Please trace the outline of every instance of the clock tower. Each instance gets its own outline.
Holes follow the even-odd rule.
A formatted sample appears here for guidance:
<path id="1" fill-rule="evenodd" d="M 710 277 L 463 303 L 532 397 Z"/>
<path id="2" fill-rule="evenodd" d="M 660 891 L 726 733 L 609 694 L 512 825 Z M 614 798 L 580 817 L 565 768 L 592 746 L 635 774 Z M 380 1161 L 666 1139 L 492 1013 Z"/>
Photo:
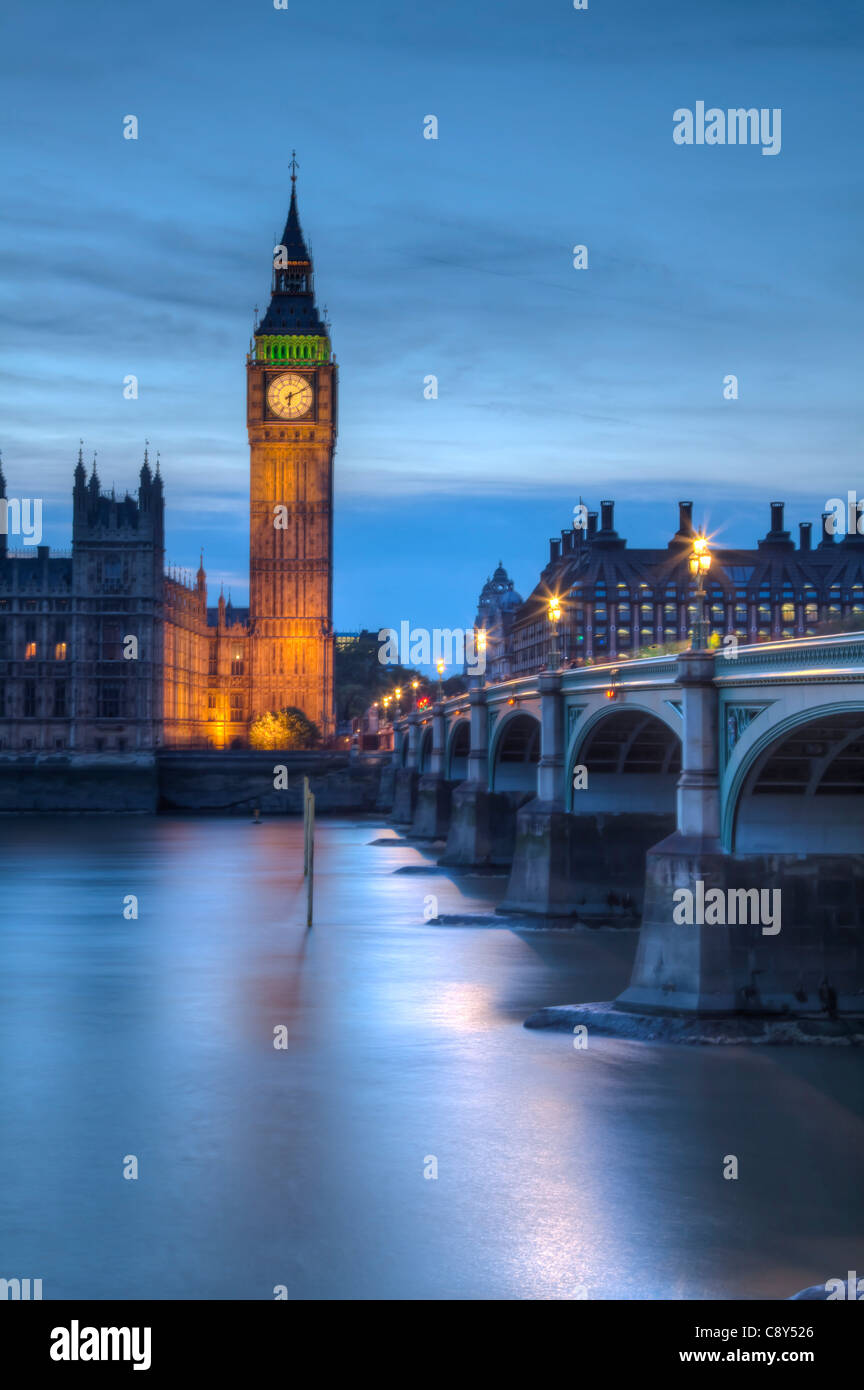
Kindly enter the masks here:
<path id="1" fill-rule="evenodd" d="M 296 161 L 292 158 L 292 189 L 290 207 L 280 246 L 274 248 L 272 289 L 269 307 L 257 327 L 247 363 L 247 421 L 250 449 L 250 604 L 251 718 L 289 706 L 299 707 L 327 736 L 333 733 L 332 535 L 333 461 L 337 427 L 337 370 L 327 330 L 315 304 L 312 261 L 300 226 L 296 194 Z"/>

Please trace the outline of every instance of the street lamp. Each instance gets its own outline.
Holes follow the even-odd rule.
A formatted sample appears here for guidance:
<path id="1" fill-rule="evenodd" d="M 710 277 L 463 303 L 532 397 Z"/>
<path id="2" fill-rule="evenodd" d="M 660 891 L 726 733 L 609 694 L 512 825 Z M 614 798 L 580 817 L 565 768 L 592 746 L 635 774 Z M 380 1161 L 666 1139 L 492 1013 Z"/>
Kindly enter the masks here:
<path id="1" fill-rule="evenodd" d="M 689 560 L 690 573 L 695 576 L 697 581 L 695 593 L 696 603 L 696 620 L 693 627 L 691 646 L 693 650 L 705 650 L 708 646 L 708 621 L 705 616 L 705 598 L 704 577 L 710 568 L 711 558 L 707 537 L 700 533 L 694 537 L 693 547 Z"/>
<path id="2" fill-rule="evenodd" d="M 438 675 L 438 697 L 439 703 L 443 701 L 443 675 L 445 668 L 445 663 L 442 657 L 436 663 L 436 668 Z"/>
<path id="3" fill-rule="evenodd" d="M 557 646 L 558 634 L 557 624 L 562 618 L 560 600 L 556 595 L 549 599 L 547 609 L 547 615 L 550 625 L 552 636 L 552 647 L 550 651 L 548 662 L 548 669 L 556 670 L 560 659 Z"/>
<path id="4" fill-rule="evenodd" d="M 475 638 L 475 643 L 477 662 L 477 673 L 480 675 L 485 675 L 486 665 L 487 639 L 487 631 L 482 628 L 476 631 Z"/>
<path id="5" fill-rule="evenodd" d="M 415 679 L 411 683 L 411 687 L 413 692 L 414 708 L 416 708 L 417 704 L 417 693 L 419 686 L 419 680 Z"/>
<path id="6" fill-rule="evenodd" d="M 397 717 L 401 712 L 401 705 L 402 687 L 396 687 L 394 692 L 395 696 Z"/>

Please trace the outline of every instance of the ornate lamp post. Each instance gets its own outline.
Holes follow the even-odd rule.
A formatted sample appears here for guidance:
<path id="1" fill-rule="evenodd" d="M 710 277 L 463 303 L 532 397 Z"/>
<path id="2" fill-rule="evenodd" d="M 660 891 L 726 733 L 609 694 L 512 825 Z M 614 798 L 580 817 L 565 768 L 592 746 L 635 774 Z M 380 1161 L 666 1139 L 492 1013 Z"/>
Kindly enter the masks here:
<path id="1" fill-rule="evenodd" d="M 438 675 L 438 699 L 439 703 L 443 701 L 443 675 L 445 668 L 445 661 L 440 657 L 436 664 L 436 668 Z"/>
<path id="2" fill-rule="evenodd" d="M 396 687 L 394 691 L 395 699 L 396 716 L 399 717 L 401 714 L 401 707 L 402 687 Z"/>
<path id="3" fill-rule="evenodd" d="M 689 568 L 697 581 L 695 593 L 696 603 L 696 620 L 693 627 L 691 646 L 693 650 L 706 650 L 708 646 L 708 632 L 709 624 L 705 614 L 705 598 L 704 577 L 710 568 L 711 558 L 707 539 L 702 533 L 694 537 L 692 553 L 689 558 Z"/>
<path id="4" fill-rule="evenodd" d="M 560 662 L 560 655 L 558 649 L 558 624 L 562 616 L 560 600 L 556 595 L 549 599 L 547 607 L 547 615 L 550 626 L 552 644 L 547 665 L 549 670 L 556 670 Z"/>
<path id="5" fill-rule="evenodd" d="M 413 699 L 414 707 L 416 710 L 417 704 L 417 693 L 419 686 L 420 681 L 416 679 L 411 682 L 411 686 L 413 693 Z"/>

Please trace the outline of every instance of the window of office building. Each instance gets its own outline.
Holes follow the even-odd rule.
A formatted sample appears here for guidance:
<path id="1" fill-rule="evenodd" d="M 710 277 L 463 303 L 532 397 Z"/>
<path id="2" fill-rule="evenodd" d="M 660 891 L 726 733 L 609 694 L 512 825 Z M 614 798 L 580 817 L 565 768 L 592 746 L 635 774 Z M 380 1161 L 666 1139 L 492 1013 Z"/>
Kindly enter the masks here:
<path id="1" fill-rule="evenodd" d="M 24 718 L 32 718 L 36 716 L 36 681 L 28 680 L 23 683 L 23 698 L 22 713 Z"/>

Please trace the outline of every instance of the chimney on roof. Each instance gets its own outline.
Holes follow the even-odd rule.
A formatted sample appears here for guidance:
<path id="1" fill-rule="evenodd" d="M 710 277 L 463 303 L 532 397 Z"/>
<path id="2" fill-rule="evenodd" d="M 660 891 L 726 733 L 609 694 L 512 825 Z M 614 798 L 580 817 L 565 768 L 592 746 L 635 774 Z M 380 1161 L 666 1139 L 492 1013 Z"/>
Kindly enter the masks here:
<path id="1" fill-rule="evenodd" d="M 614 529 L 614 501 L 610 500 L 603 500 L 601 503 L 601 529 L 605 532 L 612 532 Z"/>
<path id="2" fill-rule="evenodd" d="M 811 549 L 811 536 L 812 526 L 810 522 L 799 522 L 800 551 L 808 553 Z"/>
<path id="3" fill-rule="evenodd" d="M 834 513 L 826 511 L 822 513 L 821 536 L 820 543 L 818 548 L 832 547 L 835 542 L 833 529 L 829 527 L 828 522 L 834 518 Z"/>
<path id="4" fill-rule="evenodd" d="M 595 537 L 597 530 L 598 516 L 597 512 L 589 512 L 588 517 L 587 534 L 589 539 Z"/>
<path id="5" fill-rule="evenodd" d="M 679 501 L 679 520 L 678 535 L 689 536 L 693 535 L 693 526 L 692 519 L 693 501 Z"/>
<path id="6" fill-rule="evenodd" d="M 775 550 L 779 549 L 794 550 L 794 544 L 788 532 L 784 528 L 784 503 L 775 501 L 770 504 L 771 527 L 765 537 L 758 542 L 758 548 L 768 547 Z"/>
<path id="7" fill-rule="evenodd" d="M 560 557 L 560 539 L 552 538 L 550 541 L 550 564 L 558 561 Z"/>

